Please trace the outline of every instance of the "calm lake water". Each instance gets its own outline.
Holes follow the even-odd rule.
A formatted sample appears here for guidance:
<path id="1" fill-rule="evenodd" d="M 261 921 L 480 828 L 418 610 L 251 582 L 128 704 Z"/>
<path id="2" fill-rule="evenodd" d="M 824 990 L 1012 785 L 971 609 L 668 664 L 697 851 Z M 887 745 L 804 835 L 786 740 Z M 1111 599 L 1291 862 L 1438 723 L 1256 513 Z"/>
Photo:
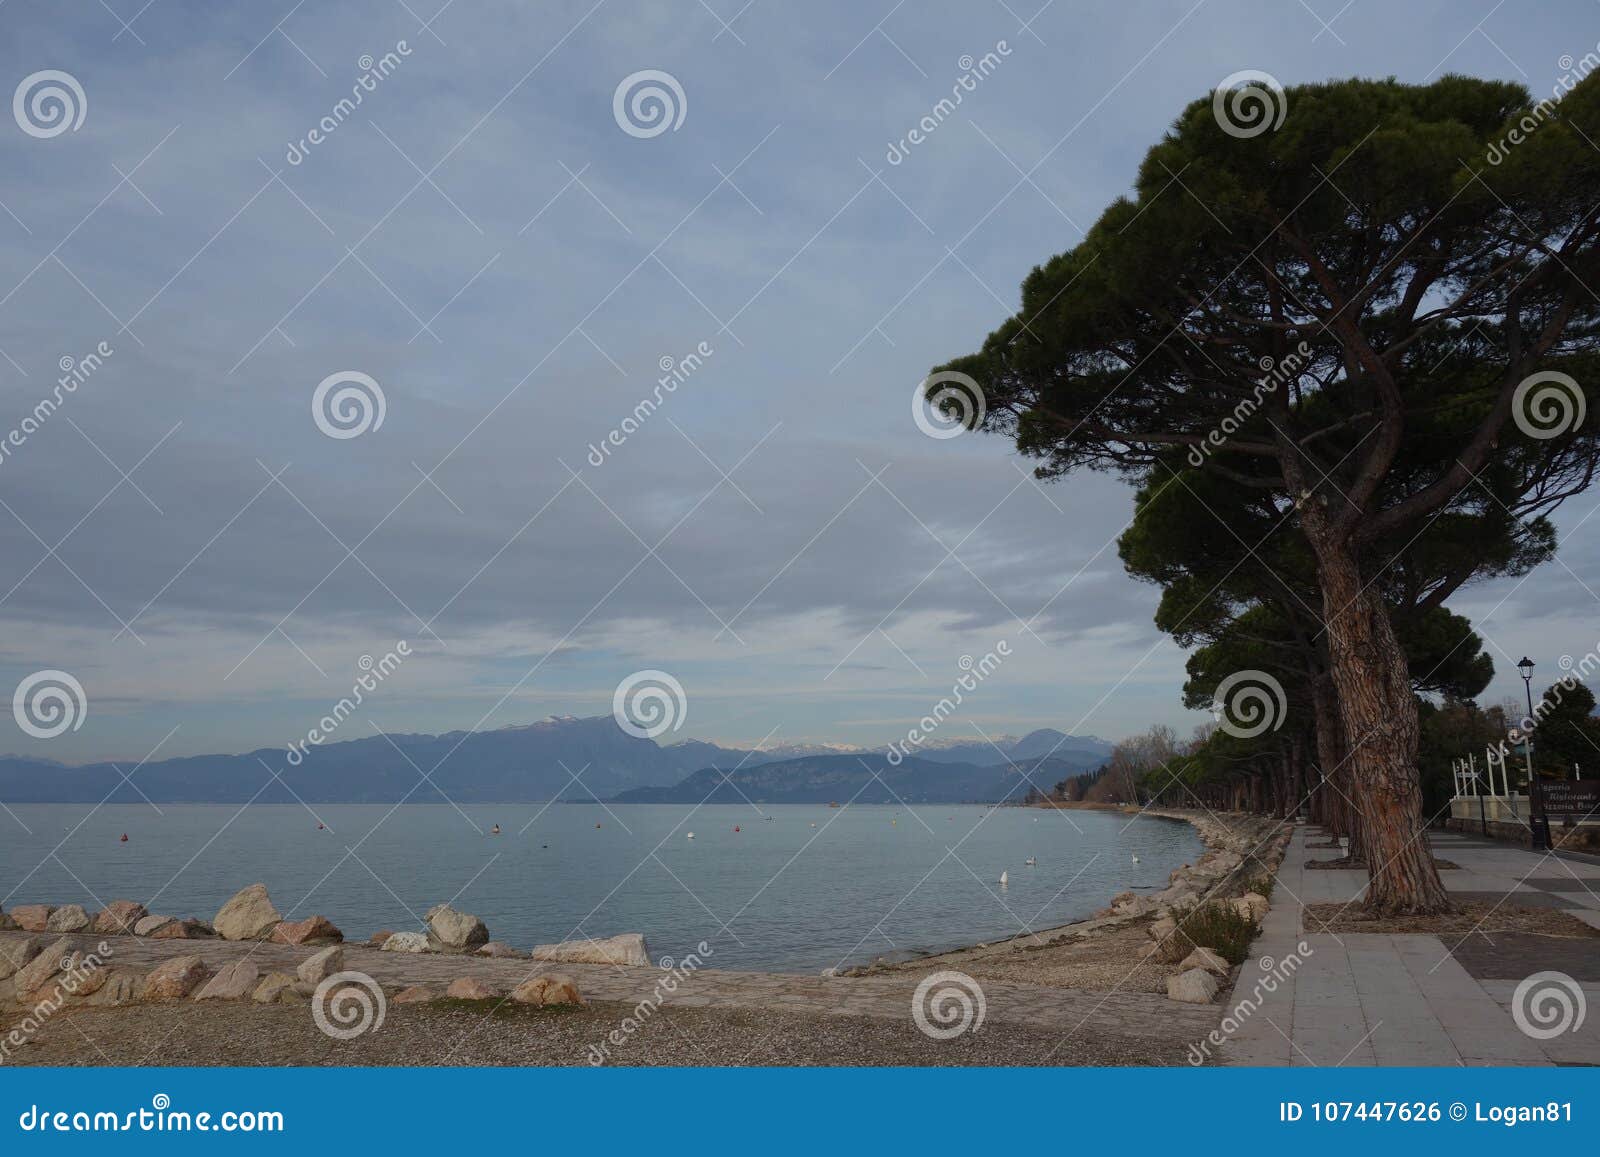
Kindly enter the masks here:
<path id="1" fill-rule="evenodd" d="M 763 815 L 748 806 L 641 805 L 614 807 L 562 804 L 472 806 L 326 806 L 314 817 L 299 806 L 147 806 L 27 805 L 0 816 L 0 905 L 80 902 L 92 911 L 103 901 L 126 898 L 146 903 L 152 911 L 209 918 L 237 888 L 261 880 L 287 918 L 326 914 L 354 941 L 381 929 L 415 929 L 429 906 L 444 901 L 483 917 L 493 937 L 522 948 L 577 936 L 643 931 L 654 956 L 679 956 L 706 940 L 714 967 L 807 972 L 887 955 L 943 949 L 1082 919 L 1126 887 L 1162 888 L 1172 867 L 1197 859 L 1204 847 L 1187 824 L 1107 813 L 983 807 L 774 806 Z"/>

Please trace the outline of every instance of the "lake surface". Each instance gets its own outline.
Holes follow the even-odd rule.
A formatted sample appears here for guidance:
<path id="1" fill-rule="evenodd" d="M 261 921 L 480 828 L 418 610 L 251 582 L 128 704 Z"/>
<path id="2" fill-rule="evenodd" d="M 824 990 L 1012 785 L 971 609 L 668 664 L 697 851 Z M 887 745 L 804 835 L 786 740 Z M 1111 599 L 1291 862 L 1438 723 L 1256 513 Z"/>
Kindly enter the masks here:
<path id="1" fill-rule="evenodd" d="M 136 899 L 157 912 L 210 918 L 233 891 L 263 881 L 286 919 L 325 914 L 354 941 L 381 929 L 417 929 L 428 907 L 444 901 L 483 917 L 493 937 L 521 948 L 576 937 L 643 931 L 653 956 L 678 958 L 706 940 L 712 967 L 806 972 L 888 956 L 945 949 L 1084 919 L 1125 887 L 1164 888 L 1171 869 L 1202 854 L 1203 846 L 1188 824 L 1102 812 L 956 806 L 773 806 L 601 806 L 528 804 L 469 806 L 336 805 L 309 811 L 298 806 L 127 805 L 24 805 L 0 814 L 0 905 L 80 902 L 92 911 L 110 899 Z"/>

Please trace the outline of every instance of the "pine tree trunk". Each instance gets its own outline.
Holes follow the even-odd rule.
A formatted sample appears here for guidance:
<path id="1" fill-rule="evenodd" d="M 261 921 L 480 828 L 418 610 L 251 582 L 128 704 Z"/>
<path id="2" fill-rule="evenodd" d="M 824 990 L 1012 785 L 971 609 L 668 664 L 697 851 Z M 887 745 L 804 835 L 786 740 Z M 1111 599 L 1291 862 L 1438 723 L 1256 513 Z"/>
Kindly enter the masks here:
<path id="1" fill-rule="evenodd" d="M 1364 907 L 1375 915 L 1419 915 L 1447 912 L 1451 907 L 1422 832 L 1420 787 L 1417 767 L 1418 719 L 1405 656 L 1395 637 L 1376 585 L 1365 583 L 1351 546 L 1310 525 L 1319 519 L 1304 520 L 1317 557 L 1329 646 L 1330 669 L 1337 692 L 1349 752 L 1346 758 L 1361 816 L 1355 826 L 1371 873 Z"/>
<path id="2" fill-rule="evenodd" d="M 1331 674 L 1321 670 L 1311 680 L 1319 759 L 1323 775 L 1328 779 L 1325 788 L 1327 825 L 1335 836 L 1346 840 L 1348 849 L 1345 858 L 1354 866 L 1364 865 L 1365 858 L 1359 790 L 1356 786 L 1345 740 L 1345 725 L 1341 714 L 1338 693 Z"/>

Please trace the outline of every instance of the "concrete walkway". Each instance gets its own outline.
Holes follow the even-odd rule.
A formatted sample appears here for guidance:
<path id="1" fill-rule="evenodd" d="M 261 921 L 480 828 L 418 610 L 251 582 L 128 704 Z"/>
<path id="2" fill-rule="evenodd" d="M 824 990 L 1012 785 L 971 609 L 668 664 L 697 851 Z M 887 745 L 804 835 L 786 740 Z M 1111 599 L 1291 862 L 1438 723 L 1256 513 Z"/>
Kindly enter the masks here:
<path id="1" fill-rule="evenodd" d="M 1365 871 L 1306 870 L 1306 860 L 1337 858 L 1339 851 L 1307 848 L 1308 840 L 1324 841 L 1300 827 L 1278 872 L 1273 905 L 1236 986 L 1230 1007 L 1258 998 L 1260 1007 L 1237 1018 L 1241 1023 L 1220 1052 L 1226 1063 L 1240 1065 L 1377 1065 L 1384 1066 L 1600 1064 L 1600 940 L 1574 940 L 1528 935 L 1452 935 L 1306 934 L 1302 918 L 1303 904 L 1358 901 L 1366 886 Z M 1434 855 L 1461 865 L 1440 873 L 1448 890 L 1465 898 L 1560 908 L 1600 928 L 1600 865 L 1581 857 L 1558 857 L 1455 833 L 1431 833 Z M 1541 1041 L 1520 1030 L 1511 1013 L 1518 982 L 1541 971 L 1563 971 L 1575 984 L 1588 1011 L 1578 1029 Z M 1267 993 L 1260 982 L 1272 972 L 1288 977 Z M 1304 961 L 1291 971 L 1287 963 L 1299 955 Z"/>

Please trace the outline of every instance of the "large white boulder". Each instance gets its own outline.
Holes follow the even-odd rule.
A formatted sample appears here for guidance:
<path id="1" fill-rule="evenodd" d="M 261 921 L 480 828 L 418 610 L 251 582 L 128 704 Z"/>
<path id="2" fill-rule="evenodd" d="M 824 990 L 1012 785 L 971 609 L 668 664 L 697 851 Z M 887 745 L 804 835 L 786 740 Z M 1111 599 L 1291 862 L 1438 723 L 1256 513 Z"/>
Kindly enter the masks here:
<path id="1" fill-rule="evenodd" d="M 253 940 L 267 937 L 282 918 L 272 903 L 264 884 L 255 883 L 239 891 L 220 909 L 212 923 L 218 935 L 227 940 Z"/>
<path id="2" fill-rule="evenodd" d="M 1205 969 L 1196 967 L 1168 978 L 1167 983 L 1167 996 L 1172 1000 L 1186 1003 L 1203 1004 L 1210 1004 L 1219 990 L 1218 979 Z"/>
<path id="3" fill-rule="evenodd" d="M 638 966 L 649 966 L 651 961 L 643 935 L 639 933 L 624 933 L 609 938 L 575 940 L 536 946 L 530 954 L 533 960 L 572 963 L 587 963 Z"/>
<path id="4" fill-rule="evenodd" d="M 314 986 L 318 984 L 329 976 L 344 970 L 345 959 L 343 946 L 335 945 L 323 949 L 300 963 L 297 968 L 297 976 L 302 982 Z"/>
<path id="5" fill-rule="evenodd" d="M 78 904 L 69 904 L 54 910 L 47 921 L 46 931 L 54 933 L 71 933 L 84 931 L 90 927 L 91 919 L 84 907 Z"/>
<path id="6" fill-rule="evenodd" d="M 394 933 L 383 942 L 380 950 L 387 952 L 422 953 L 429 951 L 429 938 L 424 933 L 403 931 Z"/>
<path id="7" fill-rule="evenodd" d="M 1179 967 L 1185 970 L 1200 968 L 1219 977 L 1225 976 L 1231 971 L 1231 967 L 1226 960 L 1210 948 L 1200 947 L 1193 950 L 1182 962 Z"/>
<path id="8" fill-rule="evenodd" d="M 428 937 L 431 947 L 437 951 L 456 953 L 470 952 L 489 941 L 488 929 L 482 920 L 474 915 L 458 911 L 445 904 L 441 904 L 429 909 L 426 915 L 429 930 Z"/>
<path id="9" fill-rule="evenodd" d="M 259 984 L 261 974 L 256 964 L 247 958 L 235 961 L 222 967 L 219 972 L 205 983 L 193 997 L 196 1001 L 220 999 L 237 1000 L 251 995 Z"/>

